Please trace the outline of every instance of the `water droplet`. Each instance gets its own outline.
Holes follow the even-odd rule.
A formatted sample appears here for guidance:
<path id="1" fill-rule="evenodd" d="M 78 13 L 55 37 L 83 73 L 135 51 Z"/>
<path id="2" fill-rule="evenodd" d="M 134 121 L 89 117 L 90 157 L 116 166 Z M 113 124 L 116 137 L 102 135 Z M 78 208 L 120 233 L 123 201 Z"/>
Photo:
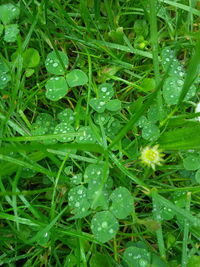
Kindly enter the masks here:
<path id="1" fill-rule="evenodd" d="M 184 82 L 182 80 L 178 80 L 177 83 L 179 85 L 183 85 Z"/>
<path id="2" fill-rule="evenodd" d="M 79 201 L 78 203 L 77 201 L 75 204 L 75 207 L 79 207 L 80 205 Z"/>
<path id="3" fill-rule="evenodd" d="M 84 192 L 83 191 L 82 189 L 79 189 L 77 193 L 80 195 Z"/>
<path id="4" fill-rule="evenodd" d="M 53 67 L 57 67 L 58 65 L 58 63 L 56 61 L 54 64 L 53 62 Z"/>
<path id="5" fill-rule="evenodd" d="M 139 260 L 139 265 L 142 267 L 149 265 L 148 264 L 148 262 L 146 260 L 142 259 Z"/>
<path id="6" fill-rule="evenodd" d="M 102 87 L 101 90 L 102 92 L 106 92 L 107 90 L 107 88 L 106 87 Z"/>
<path id="7" fill-rule="evenodd" d="M 103 222 L 102 223 L 102 228 L 107 228 L 108 227 L 108 223 L 105 221 Z"/>
<path id="8" fill-rule="evenodd" d="M 106 103 L 102 101 L 98 104 L 100 104 L 100 106 L 106 105 L 104 104 Z"/>

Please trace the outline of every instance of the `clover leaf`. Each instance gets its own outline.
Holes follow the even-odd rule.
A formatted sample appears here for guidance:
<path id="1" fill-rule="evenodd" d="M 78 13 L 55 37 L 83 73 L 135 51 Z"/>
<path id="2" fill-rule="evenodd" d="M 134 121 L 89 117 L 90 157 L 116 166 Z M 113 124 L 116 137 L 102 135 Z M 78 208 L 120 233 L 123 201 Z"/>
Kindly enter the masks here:
<path id="1" fill-rule="evenodd" d="M 68 196 L 68 203 L 72 213 L 76 215 L 76 218 L 80 218 L 84 217 L 88 215 L 88 210 L 90 207 L 90 205 L 87 199 L 86 190 L 86 189 L 83 185 L 79 185 L 79 186 L 74 187 L 69 191 Z"/>
<path id="2" fill-rule="evenodd" d="M 179 97 L 181 93 L 184 81 L 180 78 L 176 76 L 171 76 L 173 77 L 168 77 L 165 81 L 163 87 L 163 96 L 166 103 L 166 104 L 170 105 L 174 105 L 178 103 Z M 196 91 L 196 87 L 193 85 L 192 85 L 189 90 L 184 100 L 188 100 L 194 96 L 195 96 Z"/>
<path id="3" fill-rule="evenodd" d="M 62 98 L 67 94 L 68 90 L 68 85 L 65 78 L 63 77 L 51 77 L 47 82 L 45 86 L 47 90 L 46 92 L 46 96 L 49 100 L 56 101 L 57 101 Z"/>
<path id="4" fill-rule="evenodd" d="M 82 126 L 84 127 L 80 127 L 78 131 L 78 136 L 76 138 L 76 142 L 81 144 L 82 143 L 89 143 L 94 144 L 96 141 L 96 139 L 90 127 L 91 126 Z"/>
<path id="5" fill-rule="evenodd" d="M 17 24 L 8 24 L 10 25 L 6 25 L 5 28 L 4 41 L 9 42 L 15 42 L 17 38 L 17 36 L 19 32 L 19 28 Z"/>
<path id="6" fill-rule="evenodd" d="M 76 69 L 74 70 L 73 70 L 66 75 L 66 80 L 69 86 L 69 87 L 73 87 L 85 85 L 88 81 L 88 77 L 87 76 L 82 70 Z"/>
<path id="7" fill-rule="evenodd" d="M 69 60 L 68 61 L 68 57 L 64 52 L 60 51 L 57 51 L 57 53 L 54 51 L 53 51 L 48 54 L 45 62 L 45 66 L 48 72 L 52 74 L 59 75 L 61 75 L 65 74 L 65 69 L 67 69 Z M 59 55 L 59 57 L 57 56 Z M 57 54 L 58 52 L 58 55 Z"/>
<path id="8" fill-rule="evenodd" d="M 61 123 L 59 124 L 55 127 L 54 134 L 66 134 L 67 135 L 66 136 L 57 137 L 56 139 L 61 142 L 70 142 L 74 140 L 74 136 L 70 134 L 73 134 L 74 132 L 74 128 L 70 125 L 67 123 Z M 67 134 L 68 134 L 69 134 L 68 137 Z"/>
<path id="9" fill-rule="evenodd" d="M 131 246 L 126 249 L 123 255 L 123 260 L 127 263 L 129 267 L 146 267 L 150 266 L 151 262 L 151 255 L 146 249 L 133 246 Z"/>
<path id="10" fill-rule="evenodd" d="M 78 185 L 82 183 L 82 175 L 83 177 L 82 173 L 77 173 L 79 174 L 74 175 L 70 180 L 71 183 L 75 185 Z"/>
<path id="11" fill-rule="evenodd" d="M 98 177 L 102 177 L 104 170 L 105 167 L 104 164 L 100 164 L 100 163 L 98 164 L 89 164 L 85 170 L 84 175 L 84 180 L 85 182 L 89 182 L 90 180 L 94 178 L 95 180 L 97 176 Z M 107 174 L 108 176 L 108 173 Z"/>
<path id="12" fill-rule="evenodd" d="M 0 71 L 0 89 L 4 89 L 8 83 L 11 79 L 11 76 L 7 73 L 3 71 Z"/>
<path id="13" fill-rule="evenodd" d="M 19 14 L 20 14 L 20 10 L 19 7 L 10 3 L 6 4 L 0 5 L 0 19 L 5 25 L 11 23 L 14 19 L 18 18 Z"/>
<path id="14" fill-rule="evenodd" d="M 110 197 L 111 201 L 112 199 L 112 204 L 110 208 L 110 211 L 119 219 L 123 219 L 125 218 L 133 212 L 133 198 L 129 190 L 124 187 L 119 187 L 113 191 Z"/>
<path id="15" fill-rule="evenodd" d="M 100 211 L 102 212 L 97 212 L 93 217 L 91 223 L 91 228 L 95 238 L 99 241 L 104 243 L 112 239 L 116 235 L 119 228 L 119 224 L 117 220 L 112 214 L 111 212 L 107 211 Z"/>
<path id="16" fill-rule="evenodd" d="M 23 64 L 24 68 L 34 68 L 39 65 L 40 60 L 40 56 L 37 50 L 33 48 L 28 48 L 23 54 Z"/>
<path id="17" fill-rule="evenodd" d="M 105 110 L 105 106 L 106 102 L 100 98 L 92 98 L 89 103 L 92 108 L 99 113 L 103 113 Z"/>
<path id="18" fill-rule="evenodd" d="M 53 134 L 55 127 L 55 122 L 52 116 L 46 113 L 40 113 L 36 119 L 35 123 L 32 124 L 32 129 L 31 131 L 32 135 L 44 135 Z M 57 141 L 54 139 L 46 139 L 48 140 L 43 140 L 43 143 L 48 144 L 54 143 Z"/>
<path id="19" fill-rule="evenodd" d="M 106 113 L 102 113 L 98 114 L 100 113 L 95 113 L 94 115 L 94 119 L 95 123 L 99 125 L 99 124 L 104 125 L 109 121 L 110 117 L 110 115 Z"/>
<path id="20" fill-rule="evenodd" d="M 53 133 L 55 127 L 55 123 L 52 116 L 46 113 L 40 113 L 37 117 L 35 123 L 32 124 L 32 134 L 35 135 L 42 135 L 49 134 Z"/>
<path id="21" fill-rule="evenodd" d="M 198 154 L 193 154 L 195 155 L 189 155 L 185 158 L 183 160 L 183 165 L 186 170 L 196 170 L 200 168 L 200 159 Z"/>
<path id="22" fill-rule="evenodd" d="M 113 138 L 114 138 L 117 133 L 118 133 L 121 128 L 121 124 L 120 124 L 119 120 L 113 118 L 112 117 L 106 126 L 106 133 L 108 137 L 112 139 Z"/>
<path id="23" fill-rule="evenodd" d="M 146 140 L 150 141 L 154 141 L 157 140 L 160 134 L 160 130 L 159 130 L 158 126 L 155 125 L 155 124 L 148 122 L 150 123 L 145 124 L 142 130 L 142 137 Z"/>
<path id="24" fill-rule="evenodd" d="M 117 99 L 113 99 L 115 100 L 111 100 L 105 104 L 107 105 L 105 106 L 107 110 L 115 112 L 113 111 L 119 111 L 121 108 L 121 101 Z"/>
<path id="25" fill-rule="evenodd" d="M 182 65 L 181 64 L 177 59 L 175 53 L 175 51 L 171 50 L 171 49 L 167 47 L 163 49 L 161 53 L 162 60 L 162 64 L 165 71 L 168 71 L 168 75 L 177 77 L 182 79 L 184 77 L 185 73 L 185 72 Z"/>
<path id="26" fill-rule="evenodd" d="M 70 124 L 71 124 L 73 123 L 75 119 L 73 111 L 71 109 L 67 108 L 68 109 L 64 109 L 63 111 L 58 114 L 58 116 L 57 116 L 60 121 L 63 122 Z"/>
<path id="27" fill-rule="evenodd" d="M 106 83 L 99 85 L 97 92 L 97 97 L 95 98 L 90 99 L 89 105 L 97 112 L 100 113 L 102 113 L 107 109 L 111 111 L 117 111 L 121 109 L 121 103 L 120 101 L 116 99 L 114 100 L 110 100 L 114 94 L 113 86 L 110 84 Z"/>
<path id="28" fill-rule="evenodd" d="M 104 100 L 104 101 L 108 101 L 109 100 L 113 97 L 114 93 L 113 87 L 112 84 L 106 83 L 99 85 L 98 90 L 98 97 Z"/>

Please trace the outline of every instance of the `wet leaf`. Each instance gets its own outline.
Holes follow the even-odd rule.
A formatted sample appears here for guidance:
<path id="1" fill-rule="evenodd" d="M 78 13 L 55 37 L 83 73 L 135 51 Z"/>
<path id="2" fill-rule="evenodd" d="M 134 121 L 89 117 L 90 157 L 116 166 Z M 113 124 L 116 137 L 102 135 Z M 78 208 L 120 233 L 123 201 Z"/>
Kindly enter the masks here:
<path id="1" fill-rule="evenodd" d="M 88 78 L 86 74 L 81 70 L 77 69 L 73 70 L 66 75 L 66 80 L 69 86 L 69 87 L 73 87 L 80 86 L 87 84 L 88 80 Z"/>
<path id="2" fill-rule="evenodd" d="M 108 211 L 103 211 L 101 212 L 97 212 L 93 217 L 91 223 L 91 228 L 95 238 L 99 241 L 104 243 L 112 239 L 116 235 L 119 228 L 119 226 L 118 222 L 114 216 Z"/>
<path id="3" fill-rule="evenodd" d="M 117 99 L 113 99 L 115 100 L 109 100 L 106 104 L 106 109 L 110 110 L 108 111 L 113 111 L 113 112 L 121 110 L 121 101 Z"/>
<path id="4" fill-rule="evenodd" d="M 57 75 L 61 75 L 65 74 L 65 72 L 68 66 L 68 57 L 64 52 L 60 51 L 58 51 L 60 58 L 57 55 L 55 51 L 51 51 L 47 56 L 45 63 L 46 68 L 49 73 Z M 63 62 L 63 66 L 62 64 Z"/>
<path id="5" fill-rule="evenodd" d="M 20 13 L 20 11 L 19 7 L 10 3 L 6 4 L 0 5 L 0 20 L 4 23 L 2 24 L 7 24 L 11 23 L 14 19 L 18 18 L 18 17 Z"/>
<path id="6" fill-rule="evenodd" d="M 131 246 L 126 249 L 123 255 L 123 260 L 127 263 L 129 267 L 146 267 L 150 266 L 151 260 L 151 256 L 149 252 L 145 249 L 143 248 L 135 247 Z"/>
<path id="7" fill-rule="evenodd" d="M 5 26 L 4 41 L 9 42 L 15 42 L 17 38 L 17 36 L 19 32 L 19 28 L 17 24 L 9 24 L 11 25 L 7 25 Z"/>
<path id="8" fill-rule="evenodd" d="M 49 100 L 56 101 L 57 101 L 62 98 L 67 94 L 68 90 L 68 86 L 66 81 L 64 77 L 51 77 L 47 82 L 45 86 L 47 90 L 46 92 L 46 96 Z"/>
<path id="9" fill-rule="evenodd" d="M 82 218 L 88 215 L 88 210 L 90 206 L 90 205 L 87 198 L 86 189 L 83 185 L 79 185 L 79 186 L 74 187 L 69 191 L 68 196 L 68 203 L 72 213 L 78 216 L 75 217 L 77 218 Z"/>
<path id="10" fill-rule="evenodd" d="M 67 123 L 61 123 L 59 124 L 55 127 L 54 134 L 68 134 L 70 135 L 69 136 L 57 137 L 56 139 L 61 142 L 70 142 L 74 140 L 74 136 L 73 135 L 71 136 L 70 134 L 73 134 L 75 131 L 73 127 Z"/>
<path id="11" fill-rule="evenodd" d="M 86 143 L 90 144 L 88 143 L 94 144 L 96 141 L 95 137 L 90 127 L 88 126 L 84 126 L 80 128 L 79 127 L 78 134 L 81 134 L 76 137 L 76 142 L 82 144 Z"/>
<path id="12" fill-rule="evenodd" d="M 110 197 L 111 201 L 112 199 L 112 204 L 110 208 L 110 211 L 119 219 L 123 219 L 125 218 L 133 212 L 133 198 L 129 190 L 124 187 L 119 187 L 113 191 Z"/>
<path id="13" fill-rule="evenodd" d="M 65 122 L 66 123 L 71 124 L 73 123 L 75 119 L 73 111 L 71 109 L 67 108 L 68 109 L 65 109 L 61 112 L 58 114 L 58 118 L 61 122 Z"/>

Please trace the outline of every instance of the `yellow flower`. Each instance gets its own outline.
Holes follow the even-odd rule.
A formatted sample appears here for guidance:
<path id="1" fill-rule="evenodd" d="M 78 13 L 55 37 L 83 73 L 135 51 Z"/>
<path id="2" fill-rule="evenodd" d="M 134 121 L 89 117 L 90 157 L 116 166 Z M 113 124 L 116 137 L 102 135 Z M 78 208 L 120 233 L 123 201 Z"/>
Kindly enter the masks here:
<path id="1" fill-rule="evenodd" d="M 148 146 L 142 149 L 141 152 L 140 161 L 141 159 L 142 163 L 150 167 L 154 170 L 155 170 L 155 166 L 158 165 L 160 166 L 163 160 L 163 158 L 164 154 L 160 152 L 162 151 L 157 148 L 160 146 L 156 145 L 152 147 L 150 147 Z"/>

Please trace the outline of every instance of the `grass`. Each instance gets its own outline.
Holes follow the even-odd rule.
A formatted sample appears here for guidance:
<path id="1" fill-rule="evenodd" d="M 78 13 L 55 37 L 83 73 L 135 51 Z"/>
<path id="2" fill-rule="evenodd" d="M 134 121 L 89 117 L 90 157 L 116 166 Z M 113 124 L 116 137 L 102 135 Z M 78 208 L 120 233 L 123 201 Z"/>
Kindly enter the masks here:
<path id="1" fill-rule="evenodd" d="M 148 1 L 96 0 L 64 1 L 60 0 L 48 1 L 24 1 L 12 1 L 1 1 L 0 10 L 0 190 L 0 266 L 50 266 L 83 267 L 118 266 L 191 267 L 200 265 L 199 239 L 200 163 L 199 114 L 195 110 L 199 100 L 199 83 L 200 49 L 199 20 L 200 16 L 199 1 L 162 1 L 152 0 Z M 146 160 L 141 160 L 141 150 L 146 149 Z M 158 156 L 162 152 L 164 161 Z"/>

